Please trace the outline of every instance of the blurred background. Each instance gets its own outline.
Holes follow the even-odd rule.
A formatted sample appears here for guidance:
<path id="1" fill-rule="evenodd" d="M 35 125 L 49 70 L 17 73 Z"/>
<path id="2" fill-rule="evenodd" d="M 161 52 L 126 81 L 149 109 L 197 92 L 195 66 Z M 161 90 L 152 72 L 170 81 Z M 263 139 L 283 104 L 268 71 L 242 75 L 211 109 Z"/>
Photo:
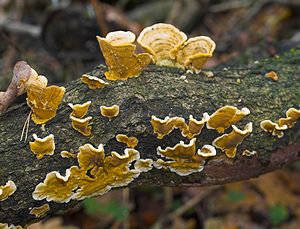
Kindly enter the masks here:
<path id="1" fill-rule="evenodd" d="M 300 43 L 300 0 L 122 0 L 107 1 L 91 0 L 0 0 L 0 91 L 6 89 L 10 81 L 14 64 L 19 60 L 25 60 L 39 73 L 46 76 L 51 83 L 64 84 L 79 77 L 84 73 L 91 70 L 97 65 L 104 62 L 95 35 L 105 36 L 108 32 L 118 30 L 129 30 L 138 35 L 143 28 L 158 22 L 171 23 L 191 36 L 204 35 L 209 36 L 218 44 L 213 58 L 207 63 L 206 67 L 216 67 L 248 65 L 261 58 L 273 57 Z M 178 229 L 184 228 L 225 229 L 254 229 L 267 228 L 300 229 L 300 162 L 296 163 L 281 170 L 248 181 L 214 187 L 173 188 L 165 187 L 142 187 L 112 191 L 103 196 L 86 200 L 70 211 L 60 212 L 38 223 L 31 225 L 28 229 L 83 229 L 120 228 L 129 229 L 148 228 L 157 229 L 161 228 Z"/>

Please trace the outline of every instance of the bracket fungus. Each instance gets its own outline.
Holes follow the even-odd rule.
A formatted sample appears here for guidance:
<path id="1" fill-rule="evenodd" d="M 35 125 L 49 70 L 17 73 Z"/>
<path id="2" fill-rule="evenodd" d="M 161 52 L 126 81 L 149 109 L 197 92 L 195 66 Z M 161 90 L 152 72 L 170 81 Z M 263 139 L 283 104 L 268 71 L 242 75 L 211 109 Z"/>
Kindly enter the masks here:
<path id="1" fill-rule="evenodd" d="M 61 151 L 61 157 L 64 158 L 77 158 L 77 154 L 72 152 L 67 151 L 63 150 L 65 151 Z"/>
<path id="2" fill-rule="evenodd" d="M 154 167 L 158 169 L 167 168 L 181 176 L 186 176 L 192 173 L 197 172 L 201 172 L 204 167 L 205 159 L 208 157 L 215 156 L 216 154 L 214 147 L 205 146 L 200 150 L 196 151 L 196 138 L 191 139 L 189 144 L 185 144 L 182 140 L 179 144 L 177 144 L 173 147 L 168 147 L 164 149 L 160 147 L 157 148 L 157 154 L 172 161 L 166 161 L 159 159 L 154 162 Z"/>
<path id="3" fill-rule="evenodd" d="M 81 104 L 77 104 L 73 105 L 72 103 L 67 104 L 71 107 L 72 111 L 73 112 L 69 115 L 74 117 L 77 118 L 82 118 L 86 115 L 91 104 L 91 101 L 88 101 L 88 102 Z"/>
<path id="4" fill-rule="evenodd" d="M 300 118 L 300 109 L 290 108 L 289 108 L 286 113 L 286 118 L 281 118 L 278 120 L 279 126 L 283 126 L 285 125 L 289 127 L 287 128 L 291 128 L 294 127 L 294 126 L 299 118 Z"/>
<path id="5" fill-rule="evenodd" d="M 33 134 L 34 142 L 29 142 L 30 150 L 36 155 L 37 159 L 41 159 L 46 155 L 52 155 L 54 154 L 55 146 L 54 140 L 54 136 L 55 135 L 51 134 L 43 138 L 37 138 L 39 137 L 35 134 Z"/>
<path id="6" fill-rule="evenodd" d="M 133 43 L 135 40 L 135 35 L 131 32 L 119 31 L 108 33 L 105 38 L 97 36 L 98 43 L 105 59 L 105 61 L 109 69 L 105 74 L 106 79 L 111 80 L 126 80 L 129 78 L 135 77 L 140 75 L 142 71 L 146 68 L 151 61 L 151 57 L 148 53 L 144 53 L 138 54 L 135 53 L 136 47 Z"/>
<path id="7" fill-rule="evenodd" d="M 242 143 L 243 140 L 251 134 L 253 129 L 252 124 L 251 122 L 247 124 L 246 125 L 243 131 L 239 129 L 234 125 L 232 125 L 233 130 L 228 134 L 224 134 L 213 141 L 213 146 L 222 150 L 222 152 L 225 152 L 226 156 L 230 158 L 234 158 L 236 156 L 237 146 Z"/>
<path id="8" fill-rule="evenodd" d="M 119 142 L 126 144 L 128 148 L 135 148 L 138 144 L 138 139 L 135 137 L 128 137 L 127 135 L 123 134 L 117 134 L 116 136 L 116 140 Z"/>
<path id="9" fill-rule="evenodd" d="M 47 204 L 44 204 L 38 207 L 34 207 L 30 210 L 30 214 L 33 215 L 35 215 L 36 218 L 39 218 L 46 214 L 49 210 L 50 212 L 50 208 L 49 204 L 45 203 Z"/>
<path id="10" fill-rule="evenodd" d="M 66 170 L 66 176 L 61 176 L 59 172 L 54 171 L 47 174 L 44 182 L 37 185 L 32 195 L 35 200 L 40 200 L 45 199 L 48 201 L 53 201 L 63 203 L 68 202 L 72 199 L 81 200 L 87 197 L 104 194 L 112 188 L 117 187 L 126 186 L 143 171 L 147 171 L 151 168 L 150 161 L 143 161 L 139 163 L 141 165 L 134 169 L 130 168 L 132 162 L 140 160 L 140 155 L 138 151 L 133 149 L 125 149 L 123 156 L 113 151 L 110 156 L 105 156 L 104 148 L 101 143 L 98 148 L 96 148 L 89 144 L 85 144 L 79 148 L 79 152 L 77 156 L 78 160 L 79 166 L 73 166 Z"/>
<path id="11" fill-rule="evenodd" d="M 4 201 L 5 200 L 14 193 L 17 189 L 17 188 L 15 184 L 13 181 L 9 180 L 4 186 L 0 186 L 0 201 Z"/>
<path id="12" fill-rule="evenodd" d="M 278 77 L 279 78 L 277 73 L 274 71 L 269 71 L 271 72 L 267 72 L 265 75 L 265 77 L 272 79 L 274 81 L 278 81 Z"/>
<path id="13" fill-rule="evenodd" d="M 23 229 L 23 227 L 19 225 L 16 226 L 12 224 L 10 225 L 9 225 L 6 223 L 0 223 L 0 229 Z"/>
<path id="14" fill-rule="evenodd" d="M 92 119 L 92 117 L 80 118 L 78 118 L 71 116 L 70 117 L 72 123 L 72 127 L 77 131 L 85 136 L 90 136 L 91 134 L 92 128 L 93 127 L 89 125 L 89 123 Z"/>
<path id="15" fill-rule="evenodd" d="M 115 117 L 118 116 L 120 110 L 118 105 L 114 105 L 112 106 L 100 106 L 100 112 L 102 116 L 109 118 L 109 120 L 110 120 Z"/>
<path id="16" fill-rule="evenodd" d="M 81 81 L 85 84 L 91 89 L 97 89 L 102 88 L 109 84 L 110 83 L 108 83 L 103 80 L 98 78 L 99 77 L 92 76 L 85 74 L 83 74 L 81 78 Z"/>
<path id="17" fill-rule="evenodd" d="M 188 125 L 184 126 L 184 127 L 181 132 L 182 136 L 186 137 L 190 139 L 191 139 L 195 136 L 199 135 L 201 132 L 205 124 L 209 119 L 210 118 L 208 114 L 206 113 L 204 113 L 203 118 L 199 121 L 195 119 L 192 115 L 189 116 L 189 120 Z"/>
<path id="18" fill-rule="evenodd" d="M 289 128 L 287 127 L 289 126 L 285 125 L 279 126 L 278 124 L 273 122 L 269 120 L 263 120 L 260 124 L 261 129 L 265 131 L 266 132 L 272 133 L 273 136 L 277 136 L 278 138 L 282 138 L 284 135 L 283 131 Z"/>
<path id="19" fill-rule="evenodd" d="M 134 165 L 135 170 L 139 171 L 140 172 L 146 172 L 150 171 L 153 167 L 153 160 L 151 159 L 140 159 L 136 161 Z"/>
<path id="20" fill-rule="evenodd" d="M 237 123 L 239 121 L 245 116 L 249 114 L 250 114 L 250 110 L 247 108 L 242 108 L 240 111 L 238 108 L 231 106 L 225 105 L 227 106 L 222 107 L 212 114 L 207 122 L 207 128 L 210 129 L 215 129 L 218 133 L 222 133 L 233 124 Z"/>

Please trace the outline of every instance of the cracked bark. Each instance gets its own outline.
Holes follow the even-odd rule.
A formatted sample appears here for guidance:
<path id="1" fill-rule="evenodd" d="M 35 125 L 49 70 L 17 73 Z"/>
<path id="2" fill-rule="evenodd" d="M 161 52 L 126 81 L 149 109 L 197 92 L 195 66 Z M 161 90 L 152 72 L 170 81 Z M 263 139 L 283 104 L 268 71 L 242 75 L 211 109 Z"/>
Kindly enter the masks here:
<path id="1" fill-rule="evenodd" d="M 219 108 L 225 105 L 250 108 L 251 113 L 236 125 L 242 129 L 247 122 L 253 122 L 253 133 L 239 146 L 236 158 L 230 159 L 218 150 L 218 156 L 208 159 L 204 171 L 183 177 L 169 171 L 153 169 L 147 173 L 143 173 L 129 185 L 130 187 L 140 185 L 177 186 L 222 184 L 235 181 L 249 179 L 281 167 L 296 160 L 300 159 L 300 121 L 294 128 L 284 131 L 284 137 L 280 139 L 262 131 L 259 126 L 261 121 L 267 119 L 275 121 L 281 117 L 285 117 L 286 110 L 291 107 L 299 108 L 300 102 L 300 48 L 295 48 L 278 58 L 263 60 L 252 66 L 243 66 L 225 69 L 214 69 L 214 78 L 206 78 L 203 74 L 195 75 L 187 74 L 177 69 L 151 66 L 144 71 L 141 76 L 125 81 L 111 82 L 105 89 L 91 90 L 77 79 L 66 86 L 67 92 L 55 118 L 46 124 L 46 132 L 42 131 L 40 127 L 31 122 L 29 130 L 29 140 L 25 143 L 19 141 L 23 124 L 30 110 L 25 103 L 11 108 L 5 113 L 0 116 L 0 184 L 4 185 L 8 180 L 13 180 L 17 186 L 17 191 L 5 201 L 0 202 L 0 222 L 18 225 L 24 225 L 40 220 L 29 214 L 29 208 L 43 205 L 46 201 L 36 201 L 32 198 L 32 194 L 37 184 L 43 181 L 48 172 L 57 171 L 64 175 L 67 168 L 78 163 L 75 159 L 64 159 L 59 155 L 62 150 L 76 150 L 85 143 L 90 143 L 96 146 L 101 143 L 105 144 L 106 152 L 116 151 L 122 153 L 124 149 L 123 145 L 115 140 L 115 135 L 121 133 L 137 137 L 139 141 L 137 148 L 143 158 L 151 158 L 155 160 L 160 157 L 156 154 L 156 146 L 173 146 L 181 140 L 189 141 L 181 136 L 177 129 L 160 141 L 154 136 L 150 121 L 151 114 L 161 118 L 168 116 L 181 116 L 187 119 L 190 114 L 199 120 L 204 112 L 211 114 Z M 93 117 L 93 136 L 85 137 L 73 130 L 69 119 L 70 109 L 68 103 L 83 103 L 89 100 L 93 101 L 88 115 Z M 46 156 L 41 160 L 37 160 L 34 154 L 30 152 L 28 141 L 32 140 L 33 132 L 42 137 L 52 133 L 55 137 L 56 147 L 54 156 Z M 99 109 L 100 105 L 110 106 L 114 104 L 120 105 L 120 115 L 110 121 L 100 115 Z M 215 131 L 204 128 L 201 134 L 197 138 L 197 148 L 212 142 L 219 134 Z M 76 204 L 76 200 L 66 204 L 49 202 L 51 210 L 48 214 L 54 213 L 61 209 L 66 209 Z M 89 74 L 103 78 L 103 74 L 106 70 L 106 66 L 99 66 Z M 279 75 L 279 80 L 275 82 L 265 77 L 265 73 L 272 70 L 276 71 Z M 242 151 L 246 149 L 259 152 L 254 157 L 248 157 L 242 156 Z M 179 77 L 183 74 L 187 76 L 186 81 Z"/>

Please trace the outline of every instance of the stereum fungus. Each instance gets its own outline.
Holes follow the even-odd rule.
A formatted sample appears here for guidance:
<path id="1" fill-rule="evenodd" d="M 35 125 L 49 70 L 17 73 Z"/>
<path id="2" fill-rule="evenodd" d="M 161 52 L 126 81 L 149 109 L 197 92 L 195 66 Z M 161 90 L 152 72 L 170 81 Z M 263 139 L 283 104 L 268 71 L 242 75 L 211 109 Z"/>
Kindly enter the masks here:
<path id="1" fill-rule="evenodd" d="M 119 142 L 126 144 L 128 148 L 135 148 L 138 144 L 138 139 L 135 137 L 128 137 L 127 135 L 123 134 L 117 134 L 116 136 L 116 140 Z"/>
<path id="2" fill-rule="evenodd" d="M 92 117 L 80 118 L 78 118 L 71 116 L 70 117 L 72 123 L 72 127 L 77 131 L 83 135 L 86 136 L 90 136 L 92 131 L 92 126 L 89 125 L 89 123 L 92 119 Z"/>
<path id="3" fill-rule="evenodd" d="M 50 211 L 50 207 L 49 204 L 45 203 L 47 204 L 44 204 L 38 207 L 34 207 L 30 210 L 30 214 L 33 215 L 35 215 L 36 218 L 39 218 L 49 211 Z"/>
<path id="4" fill-rule="evenodd" d="M 88 112 L 88 110 L 91 104 L 91 101 L 88 101 L 88 102 L 81 104 L 77 104 L 73 105 L 72 103 L 67 104 L 72 108 L 72 113 L 69 115 L 74 117 L 77 118 L 83 118 Z"/>
<path id="5" fill-rule="evenodd" d="M 98 78 L 99 77 L 92 76 L 85 74 L 83 74 L 81 78 L 81 81 L 85 84 L 91 89 L 97 89 L 102 88 L 109 84 L 110 83 L 108 83 L 103 80 Z"/>
<path id="6" fill-rule="evenodd" d="M 239 129 L 234 125 L 232 125 L 233 130 L 228 134 L 224 134 L 213 141 L 213 146 L 222 150 L 222 152 L 225 152 L 226 156 L 230 158 L 234 158 L 236 156 L 237 146 L 242 143 L 243 140 L 251 134 L 253 129 L 252 127 L 252 123 L 251 122 L 247 124 L 246 125 L 243 131 Z"/>
<path id="7" fill-rule="evenodd" d="M 17 188 L 14 182 L 10 180 L 3 186 L 0 186 L 0 201 L 4 201 L 5 200 L 15 192 Z"/>
<path id="8" fill-rule="evenodd" d="M 102 116 L 109 118 L 109 120 L 110 120 L 115 117 L 118 116 L 119 112 L 119 107 L 118 105 L 115 105 L 111 106 L 100 106 L 100 112 Z"/>
<path id="9" fill-rule="evenodd" d="M 195 172 L 200 172 L 203 170 L 206 158 L 216 155 L 216 151 L 214 147 L 209 145 L 202 146 L 202 149 L 196 150 L 196 138 L 191 139 L 189 144 L 185 144 L 182 140 L 179 144 L 177 144 L 173 147 L 168 147 L 163 149 L 159 146 L 157 149 L 157 154 L 172 161 L 166 161 L 159 159 L 154 162 L 154 167 L 159 169 L 163 168 L 167 168 L 171 171 L 176 173 L 182 176 L 186 176 Z"/>
<path id="10" fill-rule="evenodd" d="M 54 140 L 54 136 L 55 135 L 51 134 L 43 138 L 37 138 L 39 137 L 35 134 L 33 134 L 34 142 L 29 142 L 30 150 L 36 155 L 37 159 L 41 159 L 46 155 L 52 155 L 54 154 L 55 146 Z"/>
<path id="11" fill-rule="evenodd" d="M 105 156 L 104 148 L 101 143 L 97 149 L 90 144 L 86 144 L 79 148 L 78 159 L 79 166 L 73 166 L 65 171 L 67 175 L 63 176 L 58 172 L 54 171 L 47 174 L 45 181 L 37 185 L 33 194 L 33 198 L 36 200 L 43 200 L 59 202 L 61 203 L 68 202 L 72 199 L 81 200 L 87 197 L 104 194 L 112 188 L 126 186 L 143 171 L 147 171 L 152 168 L 151 161 L 147 160 L 144 160 L 135 165 L 136 169 L 130 169 L 131 163 L 140 159 L 140 155 L 138 151 L 133 149 L 125 149 L 124 154 L 121 155 L 113 151 L 110 156 Z"/>
<path id="12" fill-rule="evenodd" d="M 131 32 L 117 31 L 108 33 L 105 38 L 97 36 L 98 43 L 103 54 L 104 58 L 109 70 L 109 71 L 104 73 L 107 80 L 126 80 L 129 78 L 136 77 L 140 75 L 142 71 L 146 68 L 151 61 L 151 56 L 147 53 L 135 54 L 136 46 L 133 44 L 135 40 L 135 35 Z"/>
<path id="13" fill-rule="evenodd" d="M 300 109 L 293 108 L 289 108 L 286 113 L 286 118 L 281 118 L 278 120 L 279 126 L 282 126 L 287 125 L 288 129 L 289 128 L 295 127 L 294 126 L 299 118 L 300 118 Z"/>
<path id="14" fill-rule="evenodd" d="M 284 135 L 283 131 L 289 128 L 287 127 L 289 126 L 285 125 L 279 126 L 278 124 L 273 122 L 270 120 L 265 120 L 260 123 L 260 125 L 261 129 L 272 134 L 273 136 L 277 136 L 278 138 L 282 138 Z"/>
<path id="15" fill-rule="evenodd" d="M 5 223 L 0 223 L 0 229 L 23 229 L 23 227 L 19 225 L 16 226 L 12 224 L 10 225 L 6 224 L 8 223 L 3 224 Z"/>

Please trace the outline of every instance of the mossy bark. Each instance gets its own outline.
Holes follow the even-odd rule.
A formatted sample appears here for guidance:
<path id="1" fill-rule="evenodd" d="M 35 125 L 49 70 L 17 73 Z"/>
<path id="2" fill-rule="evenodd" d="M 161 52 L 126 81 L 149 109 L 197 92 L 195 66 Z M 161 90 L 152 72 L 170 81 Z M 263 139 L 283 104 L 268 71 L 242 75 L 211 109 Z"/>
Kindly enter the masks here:
<path id="1" fill-rule="evenodd" d="M 225 69 L 213 69 L 214 77 L 208 78 L 202 74 L 187 74 L 179 69 L 151 66 L 138 77 L 124 81 L 113 81 L 103 89 L 91 90 L 79 80 L 72 82 L 66 86 L 66 94 L 55 118 L 45 125 L 45 132 L 37 125 L 30 123 L 29 134 L 29 140 L 25 143 L 19 141 L 23 125 L 30 111 L 29 107 L 25 103 L 11 108 L 5 113 L 0 116 L 0 185 L 4 185 L 9 180 L 13 180 L 17 186 L 17 191 L 5 201 L 0 202 L 0 222 L 18 225 L 23 225 L 39 220 L 29 213 L 29 208 L 43 205 L 46 201 L 35 201 L 32 197 L 32 193 L 37 185 L 45 179 L 46 174 L 52 171 L 58 171 L 64 175 L 67 168 L 73 165 L 77 165 L 77 159 L 66 159 L 59 156 L 62 150 L 76 150 L 85 143 L 90 143 L 94 145 L 105 144 L 105 149 L 107 153 L 112 151 L 123 152 L 124 146 L 116 141 L 115 135 L 120 133 L 138 137 L 139 143 L 136 148 L 140 153 L 142 158 L 151 158 L 155 160 L 159 158 L 156 152 L 157 147 L 175 146 L 180 140 L 189 141 L 181 136 L 179 130 L 175 130 L 169 135 L 160 140 L 154 135 L 150 122 L 151 114 L 161 118 L 168 116 L 180 116 L 188 119 L 189 115 L 193 115 L 197 120 L 201 118 L 204 112 L 211 114 L 222 106 L 231 105 L 240 108 L 247 107 L 252 112 L 236 125 L 242 129 L 247 122 L 253 122 L 253 133 L 239 146 L 236 158 L 232 159 L 228 158 L 219 150 L 217 156 L 209 159 L 206 163 L 203 171 L 186 176 L 180 176 L 167 170 L 160 170 L 154 169 L 139 176 L 128 186 L 145 185 L 174 186 L 193 185 L 209 185 L 226 183 L 254 177 L 277 168 L 300 158 L 300 121 L 292 128 L 284 132 L 284 137 L 279 139 L 261 130 L 260 121 L 267 119 L 276 121 L 281 117 L 285 117 L 286 110 L 292 107 L 299 108 L 300 102 L 300 48 L 295 48 L 280 57 L 260 61 L 252 66 L 243 66 Z M 67 103 L 83 103 L 89 100 L 92 102 L 88 115 L 93 117 L 92 126 L 92 133 L 91 137 L 85 137 L 72 129 L 69 117 L 71 111 Z M 56 146 L 55 154 L 39 160 L 30 152 L 28 141 L 32 140 L 33 132 L 42 137 L 54 133 Z M 205 128 L 197 138 L 197 148 L 210 143 L 220 135 L 216 131 Z M 110 106 L 116 104 L 120 106 L 120 115 L 110 121 L 106 118 L 101 116 L 99 110 L 100 105 Z M 76 200 L 66 204 L 50 202 L 51 213 L 67 208 L 77 203 Z M 99 66 L 89 74 L 103 78 L 106 66 Z M 279 74 L 279 81 L 274 81 L 265 77 L 265 73 L 272 70 Z M 245 149 L 258 151 L 254 157 L 246 157 L 241 155 Z"/>

